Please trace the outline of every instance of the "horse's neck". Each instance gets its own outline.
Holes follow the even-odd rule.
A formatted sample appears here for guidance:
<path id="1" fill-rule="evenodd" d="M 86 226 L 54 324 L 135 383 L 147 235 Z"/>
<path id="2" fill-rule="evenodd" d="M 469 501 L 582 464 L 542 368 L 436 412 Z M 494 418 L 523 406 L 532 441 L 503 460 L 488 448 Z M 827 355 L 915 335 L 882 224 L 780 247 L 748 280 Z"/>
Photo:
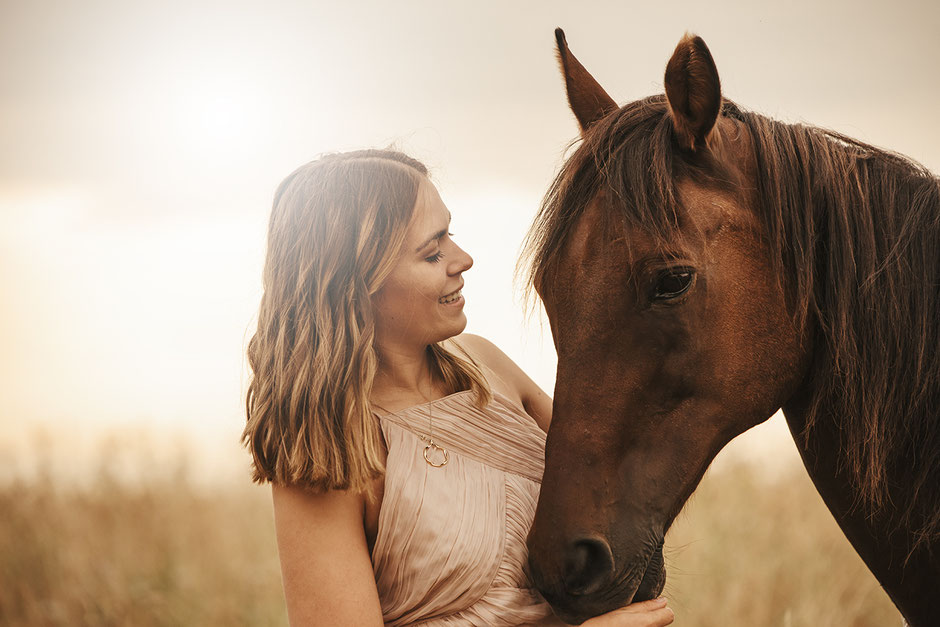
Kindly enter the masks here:
<path id="1" fill-rule="evenodd" d="M 911 534 L 900 531 L 888 532 L 892 527 L 890 512 L 870 515 L 860 502 L 847 473 L 840 469 L 838 454 L 841 449 L 838 429 L 830 414 L 819 414 L 807 440 L 804 435 L 808 395 L 793 398 L 784 408 L 788 424 L 807 471 L 821 496 L 847 538 L 906 618 L 911 627 L 926 625 L 940 625 L 940 604 L 936 600 L 940 595 L 940 547 L 924 547 L 913 553 L 909 552 L 914 540 Z"/>

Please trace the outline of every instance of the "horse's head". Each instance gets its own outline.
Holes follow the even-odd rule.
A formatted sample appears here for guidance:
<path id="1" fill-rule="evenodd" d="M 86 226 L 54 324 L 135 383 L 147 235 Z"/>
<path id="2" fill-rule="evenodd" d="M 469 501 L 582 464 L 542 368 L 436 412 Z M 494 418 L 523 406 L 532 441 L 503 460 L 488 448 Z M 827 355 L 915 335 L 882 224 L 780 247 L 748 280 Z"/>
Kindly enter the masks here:
<path id="1" fill-rule="evenodd" d="M 618 107 L 569 52 L 562 32 L 556 31 L 570 102 L 582 129 L 583 143 L 560 172 L 529 238 L 534 284 L 546 307 L 558 355 L 557 379 L 541 494 L 529 542 L 530 562 L 535 583 L 560 616 L 573 622 L 661 592 L 665 581 L 662 547 L 665 533 L 719 450 L 737 435 L 768 418 L 794 392 L 807 369 L 807 343 L 786 306 L 785 290 L 762 236 L 763 227 L 755 208 L 755 159 L 747 131 L 733 116 L 723 115 L 718 73 L 703 40 L 687 36 L 680 42 L 665 71 L 666 94 Z"/>

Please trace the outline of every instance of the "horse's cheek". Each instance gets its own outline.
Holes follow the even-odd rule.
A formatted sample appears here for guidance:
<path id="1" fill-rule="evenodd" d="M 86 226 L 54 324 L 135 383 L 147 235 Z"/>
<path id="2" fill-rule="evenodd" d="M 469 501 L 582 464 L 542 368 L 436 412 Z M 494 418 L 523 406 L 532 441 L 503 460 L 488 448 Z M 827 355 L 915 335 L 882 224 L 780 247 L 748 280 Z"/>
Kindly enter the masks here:
<path id="1" fill-rule="evenodd" d="M 760 243 L 746 238 L 727 254 L 726 266 L 733 275 L 725 292 L 727 313 L 717 334 L 726 338 L 726 354 L 721 356 L 720 362 L 728 372 L 729 395 L 736 396 L 745 412 L 743 428 L 747 428 L 764 420 L 780 407 L 802 376 L 800 365 L 805 359 L 805 349 L 801 330 L 795 327 L 793 320 L 787 310 L 783 287 L 776 279 L 769 262 L 761 261 L 768 256 Z"/>

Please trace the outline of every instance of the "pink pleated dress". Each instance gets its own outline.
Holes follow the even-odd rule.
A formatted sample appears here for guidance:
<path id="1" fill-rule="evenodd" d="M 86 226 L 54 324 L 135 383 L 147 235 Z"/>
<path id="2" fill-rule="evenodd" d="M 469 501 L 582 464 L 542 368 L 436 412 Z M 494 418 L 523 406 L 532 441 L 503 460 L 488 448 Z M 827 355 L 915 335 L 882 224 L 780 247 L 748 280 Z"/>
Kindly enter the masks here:
<path id="1" fill-rule="evenodd" d="M 449 463 L 436 469 L 427 463 L 423 454 L 426 444 L 420 437 L 428 435 L 428 405 L 421 405 L 378 417 L 388 449 L 384 493 L 372 559 L 385 625 L 459 626 L 502 627 L 529 625 L 562 625 L 528 581 L 526 537 L 533 521 L 544 461 L 545 433 L 519 405 L 497 393 L 483 411 L 475 407 L 473 391 L 463 391 L 432 401 L 434 440 L 448 451 Z"/>

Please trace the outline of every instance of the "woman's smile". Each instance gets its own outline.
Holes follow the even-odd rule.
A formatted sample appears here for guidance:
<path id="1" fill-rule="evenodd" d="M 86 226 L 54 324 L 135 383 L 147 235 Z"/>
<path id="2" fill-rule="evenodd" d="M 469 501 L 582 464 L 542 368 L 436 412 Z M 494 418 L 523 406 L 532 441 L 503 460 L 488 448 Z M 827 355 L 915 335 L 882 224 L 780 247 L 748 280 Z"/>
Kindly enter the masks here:
<path id="1" fill-rule="evenodd" d="M 443 305 L 452 307 L 461 306 L 465 303 L 462 293 L 462 286 L 455 291 L 440 298 L 438 302 Z"/>

